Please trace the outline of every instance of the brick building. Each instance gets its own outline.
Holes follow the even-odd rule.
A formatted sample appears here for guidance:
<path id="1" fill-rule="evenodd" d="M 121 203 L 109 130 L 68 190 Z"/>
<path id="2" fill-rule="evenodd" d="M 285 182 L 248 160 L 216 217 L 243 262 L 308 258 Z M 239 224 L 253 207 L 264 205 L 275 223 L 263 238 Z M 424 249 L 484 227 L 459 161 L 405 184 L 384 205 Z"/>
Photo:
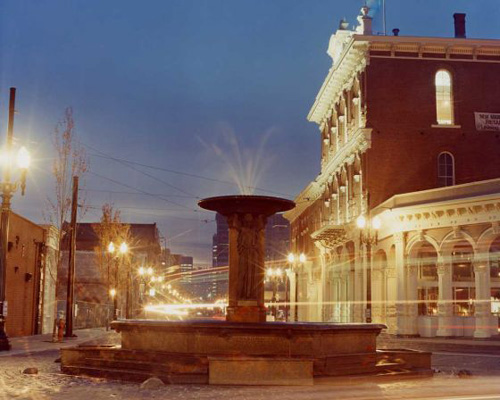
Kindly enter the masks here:
<path id="1" fill-rule="evenodd" d="M 110 299 L 107 275 L 108 267 L 110 272 L 110 286 L 116 286 L 119 313 L 120 317 L 125 315 L 127 271 L 130 270 L 131 282 L 129 286 L 130 308 L 133 315 L 138 315 L 141 299 L 144 293 L 140 293 L 140 278 L 137 271 L 140 266 L 153 268 L 157 271 L 161 271 L 161 253 L 159 233 L 156 224 L 129 224 L 129 238 L 128 242 L 129 252 L 122 258 L 109 255 L 107 249 L 101 249 L 99 238 L 95 229 L 100 223 L 79 223 L 77 227 L 75 265 L 75 277 L 74 296 L 76 305 L 74 323 L 75 328 L 104 326 L 112 313 L 112 307 Z M 67 285 L 69 252 L 69 236 L 63 243 L 61 268 L 58 272 L 57 297 L 59 310 L 66 310 Z M 115 276 L 119 277 L 116 285 Z"/>
<path id="2" fill-rule="evenodd" d="M 57 235 L 53 227 L 42 227 L 17 214 L 11 212 L 10 216 L 6 276 L 6 299 L 8 305 L 6 331 L 9 336 L 21 336 L 52 332 L 53 323 L 55 314 L 55 285 L 57 277 L 57 271 L 54 254 L 57 247 L 54 239 Z"/>
<path id="3" fill-rule="evenodd" d="M 297 207 L 285 215 L 292 223 L 292 251 L 306 254 L 308 262 L 297 266 L 297 277 L 291 286 L 297 285 L 297 300 L 310 306 L 299 306 L 298 311 L 300 320 L 354 322 L 373 321 L 387 324 L 389 333 L 401 335 L 487 337 L 496 332 L 500 278 L 498 267 L 500 235 L 500 157 L 500 40 L 466 39 L 464 14 L 455 14 L 455 38 L 399 36 L 399 31 L 394 29 L 394 36 L 377 36 L 372 34 L 368 9 L 363 7 L 356 32 L 348 30 L 344 20 L 331 38 L 327 51 L 334 61 L 307 118 L 319 125 L 322 150 L 320 174 L 296 198 Z"/>

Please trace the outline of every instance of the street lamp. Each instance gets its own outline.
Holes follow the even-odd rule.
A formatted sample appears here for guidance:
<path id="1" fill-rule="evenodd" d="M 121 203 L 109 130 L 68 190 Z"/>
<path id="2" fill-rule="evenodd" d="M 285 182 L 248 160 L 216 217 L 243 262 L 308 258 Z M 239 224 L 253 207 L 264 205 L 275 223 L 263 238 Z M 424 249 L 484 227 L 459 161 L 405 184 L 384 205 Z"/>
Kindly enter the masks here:
<path id="1" fill-rule="evenodd" d="M 294 300 L 295 304 L 294 311 L 295 309 L 294 316 L 294 321 L 297 322 L 298 320 L 298 282 L 299 268 L 305 264 L 306 260 L 306 256 L 304 253 L 300 253 L 298 256 L 290 252 L 287 257 L 288 263 L 290 264 L 290 268 L 295 274 L 295 295 L 294 293 L 295 298 Z M 286 321 L 288 321 L 288 309 L 286 312 Z M 286 292 L 288 293 L 289 288 Z"/>
<path id="2" fill-rule="evenodd" d="M 23 147 L 19 150 L 16 156 L 13 155 L 13 130 L 15 106 L 15 98 L 16 88 L 10 88 L 9 117 L 7 135 L 7 141 L 2 155 L 3 179 L 0 186 L 2 200 L 1 211 L 0 234 L 0 351 L 8 351 L 11 347 L 5 329 L 5 324 L 7 313 L 6 288 L 7 255 L 9 222 L 11 199 L 16 190 L 20 187 L 21 191 L 21 196 L 25 194 L 27 170 L 30 164 L 30 156 L 28 151 Z M 13 162 L 14 158 L 16 159 L 17 169 L 19 172 L 19 179 L 15 180 L 11 180 L 11 175 L 14 167 Z"/>
<path id="3" fill-rule="evenodd" d="M 124 242 L 122 242 L 118 249 L 118 251 L 115 257 L 115 285 L 118 286 L 118 265 L 119 261 L 118 258 L 125 255 L 128 251 L 128 245 Z M 126 318 L 129 318 L 129 291 L 130 271 L 130 267 L 127 271 L 126 294 Z M 113 305 L 114 309 L 113 320 L 117 320 L 118 316 L 118 303 L 115 289 L 115 295 L 112 296 L 113 300 Z M 108 252 L 112 255 L 114 255 L 116 251 L 116 248 L 113 242 L 108 243 Z"/>
<path id="4" fill-rule="evenodd" d="M 361 214 L 356 220 L 356 224 L 360 231 L 360 235 L 359 239 L 360 245 L 365 245 L 366 250 L 367 268 L 367 304 L 365 312 L 365 319 L 368 324 L 372 322 L 371 275 L 371 258 L 372 246 L 378 244 L 378 232 L 381 227 L 381 221 L 379 217 L 368 218 Z"/>
<path id="5" fill-rule="evenodd" d="M 277 291 L 279 283 L 281 283 L 283 276 L 283 270 L 280 268 L 268 268 L 266 271 L 266 276 L 268 281 L 272 283 L 272 296 L 271 303 L 273 304 L 272 309 L 273 316 L 274 316 L 276 320 L 277 315 L 276 303 L 277 301 Z"/>

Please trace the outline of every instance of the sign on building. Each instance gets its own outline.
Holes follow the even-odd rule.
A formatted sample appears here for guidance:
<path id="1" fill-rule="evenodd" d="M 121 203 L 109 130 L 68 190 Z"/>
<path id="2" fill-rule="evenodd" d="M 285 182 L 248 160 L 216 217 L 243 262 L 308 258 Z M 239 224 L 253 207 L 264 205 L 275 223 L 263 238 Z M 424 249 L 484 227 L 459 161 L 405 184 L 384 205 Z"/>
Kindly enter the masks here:
<path id="1" fill-rule="evenodd" d="M 500 113 L 491 113 L 475 112 L 475 119 L 476 129 L 479 131 L 500 131 Z"/>

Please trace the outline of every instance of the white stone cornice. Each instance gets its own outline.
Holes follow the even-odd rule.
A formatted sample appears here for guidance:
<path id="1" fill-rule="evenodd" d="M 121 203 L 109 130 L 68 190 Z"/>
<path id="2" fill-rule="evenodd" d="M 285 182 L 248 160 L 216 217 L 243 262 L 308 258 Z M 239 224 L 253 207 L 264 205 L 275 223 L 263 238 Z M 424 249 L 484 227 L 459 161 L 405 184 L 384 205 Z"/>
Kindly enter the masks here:
<path id="1" fill-rule="evenodd" d="M 355 41 L 351 39 L 345 46 L 338 62 L 330 69 L 327 77 L 324 82 L 308 115 L 308 120 L 320 124 L 324 119 L 329 111 L 342 95 L 342 91 L 349 87 L 345 86 L 354 79 L 357 74 L 365 68 L 367 64 L 366 59 L 367 56 L 368 42 L 362 41 Z"/>
<path id="2" fill-rule="evenodd" d="M 373 214 L 378 214 L 382 220 L 382 228 L 379 233 L 379 239 L 391 236 L 398 232 L 416 231 L 448 227 L 453 229 L 456 237 L 461 235 L 461 228 L 469 225 L 498 223 L 500 219 L 500 179 L 470 184 L 418 192 L 395 196 L 373 210 Z M 410 204 L 412 196 L 415 204 Z M 406 199 L 403 203 L 401 198 Z"/>

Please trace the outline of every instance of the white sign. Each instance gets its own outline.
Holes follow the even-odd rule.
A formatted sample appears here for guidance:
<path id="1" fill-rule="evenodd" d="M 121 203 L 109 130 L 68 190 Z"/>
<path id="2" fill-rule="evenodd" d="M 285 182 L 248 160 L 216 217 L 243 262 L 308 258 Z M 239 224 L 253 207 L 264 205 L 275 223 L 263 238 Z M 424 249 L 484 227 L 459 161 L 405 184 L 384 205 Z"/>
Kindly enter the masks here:
<path id="1" fill-rule="evenodd" d="M 8 302 L 6 299 L 3 303 L 3 316 L 6 317 L 7 317 L 8 311 Z"/>
<path id="2" fill-rule="evenodd" d="M 500 131 L 500 113 L 493 113 L 475 112 L 475 119 L 476 129 L 479 131 Z"/>

